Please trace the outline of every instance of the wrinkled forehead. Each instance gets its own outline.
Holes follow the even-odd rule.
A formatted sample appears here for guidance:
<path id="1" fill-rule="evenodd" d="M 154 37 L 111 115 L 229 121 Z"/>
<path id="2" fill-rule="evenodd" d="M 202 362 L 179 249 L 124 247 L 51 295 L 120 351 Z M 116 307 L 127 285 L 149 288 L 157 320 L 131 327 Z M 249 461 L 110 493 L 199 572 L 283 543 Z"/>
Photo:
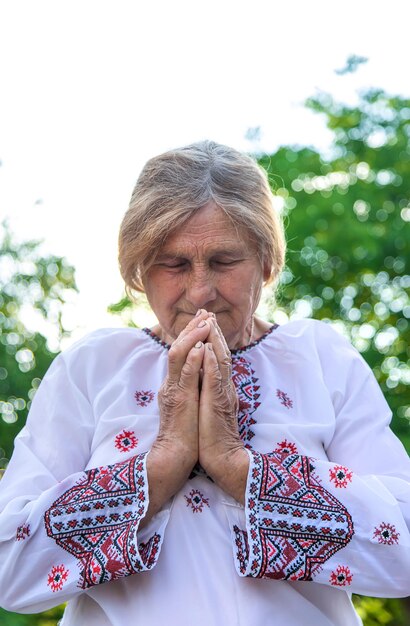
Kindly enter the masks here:
<path id="1" fill-rule="evenodd" d="M 214 203 L 210 202 L 169 234 L 158 252 L 162 254 L 173 253 L 180 249 L 204 247 L 215 252 L 243 250 L 243 248 L 257 248 L 248 231 L 243 225 L 239 225 Z"/>

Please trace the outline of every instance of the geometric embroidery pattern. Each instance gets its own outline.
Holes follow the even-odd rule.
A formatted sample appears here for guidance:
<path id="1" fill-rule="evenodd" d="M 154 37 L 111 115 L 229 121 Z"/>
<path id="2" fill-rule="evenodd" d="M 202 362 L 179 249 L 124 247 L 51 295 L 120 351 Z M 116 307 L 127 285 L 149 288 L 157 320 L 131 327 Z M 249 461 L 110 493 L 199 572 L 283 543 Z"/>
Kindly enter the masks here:
<path id="1" fill-rule="evenodd" d="M 68 577 L 69 571 L 62 565 L 54 566 L 51 571 L 48 575 L 48 579 L 47 584 L 51 588 L 52 592 L 56 592 L 61 590 Z"/>
<path id="2" fill-rule="evenodd" d="M 248 533 L 234 526 L 238 565 L 242 574 L 257 577 L 292 580 L 312 580 L 313 575 L 319 570 L 324 562 L 349 543 L 354 533 L 352 519 L 345 507 L 329 492 L 320 484 L 315 476 L 311 458 L 294 454 L 285 456 L 276 454 L 263 454 L 251 452 L 251 461 L 249 485 L 246 496 L 246 507 L 248 515 Z"/>
<path id="3" fill-rule="evenodd" d="M 80 568 L 80 577 L 79 586 L 84 589 L 97 584 L 127 576 L 143 570 L 150 569 L 155 563 L 161 539 L 160 535 L 155 534 L 144 544 L 137 545 L 137 528 L 147 506 L 147 488 L 144 476 L 144 453 L 123 462 L 86 471 L 84 477 L 55 501 L 45 514 L 45 524 L 47 535 L 55 540 L 58 545 L 76 557 Z"/>
<path id="4" fill-rule="evenodd" d="M 23 540 L 30 536 L 30 526 L 29 524 L 25 524 L 23 525 L 18 527 L 16 533 L 16 538 L 14 538 L 18 541 Z"/>
<path id="5" fill-rule="evenodd" d="M 250 364 L 244 357 L 232 357 L 232 377 L 236 390 L 239 402 L 238 419 L 239 433 L 242 440 L 247 443 L 254 437 L 254 433 L 251 428 L 256 422 L 252 415 L 260 405 L 257 399 L 261 396 L 258 392 L 260 388 L 257 384 L 258 380 L 254 375 L 255 373 Z"/>
<path id="6" fill-rule="evenodd" d="M 331 572 L 330 578 L 329 582 L 335 586 L 349 586 L 352 582 L 353 576 L 350 570 L 347 566 L 339 566 L 335 570 Z"/>
<path id="7" fill-rule="evenodd" d="M 283 405 L 288 409 L 293 407 L 293 402 L 286 393 L 279 389 L 276 389 L 276 394 L 280 401 L 282 405 Z"/>
<path id="8" fill-rule="evenodd" d="M 131 430 L 125 430 L 125 429 L 119 433 L 115 438 L 115 447 L 122 452 L 126 452 L 138 446 L 138 440 L 135 435 L 135 432 Z"/>
<path id="9" fill-rule="evenodd" d="M 209 506 L 209 498 L 205 498 L 200 491 L 196 489 L 192 489 L 189 494 L 189 496 L 185 495 L 184 496 L 187 502 L 187 506 L 191 506 L 193 512 L 195 513 L 202 512 L 204 506 Z"/>
<path id="10" fill-rule="evenodd" d="M 377 539 L 378 543 L 383 544 L 389 545 L 398 544 L 399 540 L 400 533 L 398 532 L 393 524 L 382 522 L 379 526 L 374 529 L 373 539 Z"/>
<path id="11" fill-rule="evenodd" d="M 150 391 L 136 391 L 134 395 L 136 401 L 139 406 L 144 407 L 148 405 L 154 398 L 154 392 Z"/>

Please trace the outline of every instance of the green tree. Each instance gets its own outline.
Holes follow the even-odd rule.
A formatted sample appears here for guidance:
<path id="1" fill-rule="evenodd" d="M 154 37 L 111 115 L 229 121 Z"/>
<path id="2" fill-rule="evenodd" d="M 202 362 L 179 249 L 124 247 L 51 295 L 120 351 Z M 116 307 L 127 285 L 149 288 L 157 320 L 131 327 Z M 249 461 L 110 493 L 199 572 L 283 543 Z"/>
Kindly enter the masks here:
<path id="1" fill-rule="evenodd" d="M 63 307 L 70 293 L 76 290 L 73 267 L 63 258 L 52 255 L 42 255 L 40 241 L 15 242 L 7 225 L 2 223 L 0 234 L 0 468 L 5 466 L 12 450 L 14 438 L 25 422 L 31 401 L 42 377 L 57 354 L 48 347 L 47 329 L 53 329 L 57 343 L 67 334 L 63 326 L 62 315 Z M 29 331 L 24 320 L 29 318 L 36 320 L 36 325 L 45 330 L 35 332 Z"/>

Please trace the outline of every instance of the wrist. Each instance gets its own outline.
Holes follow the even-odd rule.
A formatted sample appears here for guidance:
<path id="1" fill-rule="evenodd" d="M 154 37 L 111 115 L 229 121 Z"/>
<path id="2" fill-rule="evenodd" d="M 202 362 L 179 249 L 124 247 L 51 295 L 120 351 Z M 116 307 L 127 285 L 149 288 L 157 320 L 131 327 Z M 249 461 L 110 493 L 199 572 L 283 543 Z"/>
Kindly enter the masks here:
<path id="1" fill-rule="evenodd" d="M 155 467 L 157 473 L 165 476 L 172 480 L 172 477 L 175 477 L 176 482 L 187 479 L 192 469 L 198 460 L 198 456 L 197 451 L 180 441 L 176 441 L 158 437 L 152 446 L 147 458 L 151 466 Z"/>
<path id="2" fill-rule="evenodd" d="M 202 465 L 208 474 L 221 489 L 243 505 L 245 501 L 245 493 L 249 467 L 249 456 L 242 444 L 218 457 L 214 457 L 213 465 L 207 467 Z"/>

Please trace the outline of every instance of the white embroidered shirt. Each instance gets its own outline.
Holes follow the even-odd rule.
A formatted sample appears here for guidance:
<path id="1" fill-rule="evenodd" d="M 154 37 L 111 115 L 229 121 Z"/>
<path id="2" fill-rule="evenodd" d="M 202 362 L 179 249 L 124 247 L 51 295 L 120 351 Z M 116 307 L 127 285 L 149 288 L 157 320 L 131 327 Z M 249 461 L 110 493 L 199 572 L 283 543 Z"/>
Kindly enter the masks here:
<path id="1" fill-rule="evenodd" d="M 251 460 L 244 507 L 227 495 L 197 467 L 177 495 L 140 531 L 138 526 L 148 507 L 148 489 L 145 460 L 159 429 L 157 393 L 166 373 L 168 347 L 145 329 L 105 329 L 92 333 L 56 358 L 36 393 L 27 422 L 16 440 L 15 451 L 0 485 L 0 604 L 11 611 L 34 612 L 68 601 L 62 626 L 176 625 L 181 626 L 258 626 L 263 624 L 333 626 L 353 626 L 361 623 L 351 603 L 351 592 L 380 596 L 410 595 L 410 459 L 389 428 L 390 412 L 370 369 L 347 341 L 326 324 L 305 319 L 271 329 L 260 341 L 233 353 L 233 379 L 240 399 L 239 428 Z"/>

